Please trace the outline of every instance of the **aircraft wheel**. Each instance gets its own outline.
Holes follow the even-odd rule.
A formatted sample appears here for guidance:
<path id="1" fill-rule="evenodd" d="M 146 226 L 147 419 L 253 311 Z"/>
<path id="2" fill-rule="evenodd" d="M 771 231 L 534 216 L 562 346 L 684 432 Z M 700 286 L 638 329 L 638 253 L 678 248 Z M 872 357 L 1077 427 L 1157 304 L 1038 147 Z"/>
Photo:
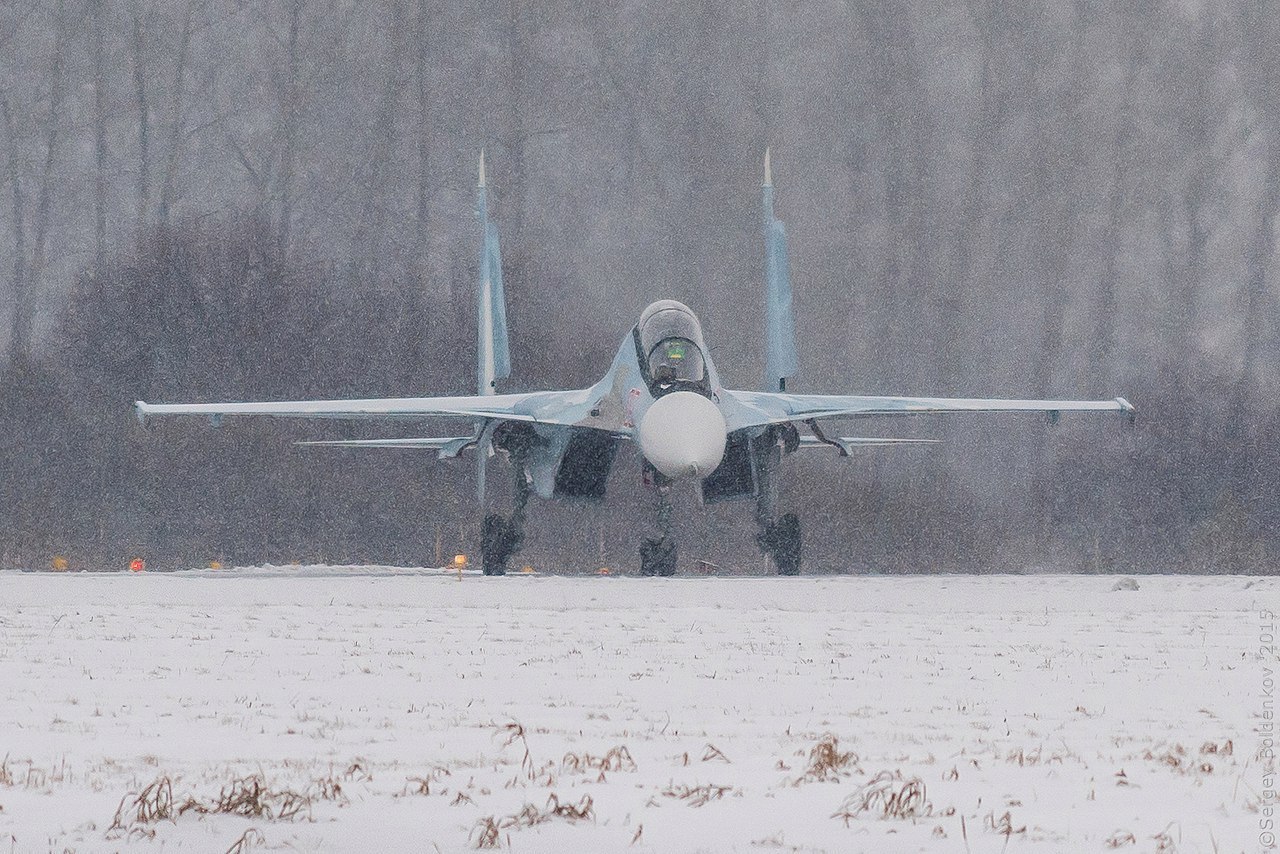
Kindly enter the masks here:
<path id="1" fill-rule="evenodd" d="M 641 574 L 647 576 L 674 576 L 676 568 L 676 547 L 674 541 L 669 538 L 664 538 L 660 540 L 645 540 L 642 544 L 640 551 L 641 561 Z"/>
<path id="2" fill-rule="evenodd" d="M 799 575 L 801 552 L 801 531 L 798 517 L 794 514 L 788 513 L 768 525 L 759 537 L 760 547 L 773 559 L 779 575 L 790 576 Z"/>
<path id="3" fill-rule="evenodd" d="M 779 574 L 794 576 L 800 574 L 801 546 L 802 542 L 800 523 L 797 514 L 790 513 L 782 516 L 776 523 L 777 536 L 775 558 Z"/>
<path id="4" fill-rule="evenodd" d="M 498 514 L 490 514 L 483 519 L 481 530 L 482 573 L 487 576 L 505 575 L 507 560 L 514 551 L 518 541 L 510 523 Z"/>

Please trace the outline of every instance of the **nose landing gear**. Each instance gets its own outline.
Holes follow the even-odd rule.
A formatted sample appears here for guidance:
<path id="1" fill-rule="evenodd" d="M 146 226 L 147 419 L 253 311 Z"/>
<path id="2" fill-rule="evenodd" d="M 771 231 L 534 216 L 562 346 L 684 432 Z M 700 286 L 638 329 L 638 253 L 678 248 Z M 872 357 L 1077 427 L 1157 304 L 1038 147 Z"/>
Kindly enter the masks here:
<path id="1" fill-rule="evenodd" d="M 657 516 L 658 538 L 645 538 L 640 548 L 641 574 L 645 576 L 674 576 L 676 569 L 677 550 L 675 542 L 670 533 L 672 507 L 670 499 L 671 480 L 656 470 L 647 468 L 645 474 L 645 482 L 655 489 L 658 501 Z"/>

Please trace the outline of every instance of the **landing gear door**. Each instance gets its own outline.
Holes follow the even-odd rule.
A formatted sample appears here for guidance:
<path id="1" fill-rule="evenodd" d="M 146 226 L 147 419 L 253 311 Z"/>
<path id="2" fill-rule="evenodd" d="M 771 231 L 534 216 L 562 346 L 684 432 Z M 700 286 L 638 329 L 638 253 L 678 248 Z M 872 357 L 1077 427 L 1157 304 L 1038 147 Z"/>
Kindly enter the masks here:
<path id="1" fill-rule="evenodd" d="M 725 454 L 719 466 L 712 474 L 701 481 L 702 502 L 709 503 L 739 499 L 750 499 L 756 497 L 758 489 L 758 476 L 755 456 L 751 451 L 751 440 L 744 429 L 730 434 L 726 443 Z"/>

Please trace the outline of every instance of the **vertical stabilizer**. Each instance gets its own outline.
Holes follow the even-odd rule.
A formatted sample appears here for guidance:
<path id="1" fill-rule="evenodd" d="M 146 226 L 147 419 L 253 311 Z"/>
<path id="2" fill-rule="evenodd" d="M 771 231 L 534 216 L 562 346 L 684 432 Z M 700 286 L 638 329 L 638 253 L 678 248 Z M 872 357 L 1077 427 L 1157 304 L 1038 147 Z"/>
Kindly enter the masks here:
<path id="1" fill-rule="evenodd" d="M 764 160 L 763 204 L 765 249 L 765 280 L 766 352 L 763 388 L 767 391 L 784 391 L 786 379 L 794 374 L 798 369 L 792 303 L 792 294 L 784 224 L 775 217 L 773 207 L 773 188 L 770 158 L 770 150 L 766 148 Z"/>
<path id="2" fill-rule="evenodd" d="M 477 214 L 482 230 L 482 241 L 477 299 L 477 369 L 478 393 L 482 395 L 496 394 L 496 380 L 509 377 L 511 369 L 499 239 L 497 227 L 489 221 L 484 153 L 482 149 L 479 160 L 477 194 Z M 482 440 L 477 447 L 477 496 L 482 510 L 485 502 L 486 461 L 493 451 L 488 443 Z M 478 431 L 483 430 L 483 423 L 478 426 Z"/>
<path id="3" fill-rule="evenodd" d="M 496 380 L 509 377 L 511 369 L 498 228 L 489 220 L 484 155 L 482 150 L 479 161 L 477 214 L 482 227 L 482 245 L 478 299 L 478 393 L 483 394 L 494 394 Z"/>

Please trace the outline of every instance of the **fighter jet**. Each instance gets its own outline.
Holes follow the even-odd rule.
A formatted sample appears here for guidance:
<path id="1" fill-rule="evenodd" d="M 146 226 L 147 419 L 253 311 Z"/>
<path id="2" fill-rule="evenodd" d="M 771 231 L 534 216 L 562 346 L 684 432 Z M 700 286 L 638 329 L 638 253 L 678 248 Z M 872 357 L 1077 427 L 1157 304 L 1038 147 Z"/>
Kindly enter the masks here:
<path id="1" fill-rule="evenodd" d="M 465 396 L 199 404 L 134 404 L 140 421 L 154 415 L 200 415 L 218 424 L 226 417 L 247 415 L 343 419 L 423 419 L 443 416 L 472 421 L 472 430 L 460 436 L 302 442 L 307 445 L 435 450 L 442 459 L 474 452 L 477 462 L 477 491 L 483 513 L 487 459 L 498 452 L 509 463 L 514 481 L 511 513 L 484 515 L 481 530 L 482 569 L 485 575 L 502 575 L 524 538 L 529 497 L 601 502 L 620 445 L 632 441 L 640 448 L 643 484 L 656 496 L 656 535 L 642 539 L 639 562 L 641 575 L 673 576 L 678 552 L 670 530 L 672 486 L 692 481 L 705 503 L 738 498 L 756 501 L 757 543 L 780 575 L 799 575 L 802 551 L 801 526 L 795 513 L 776 514 L 777 478 L 782 459 L 798 450 L 827 448 L 844 458 L 862 448 L 923 442 L 930 440 L 840 436 L 823 429 L 824 422 L 870 417 L 957 413 L 1042 413 L 1053 419 L 1068 411 L 1119 413 L 1132 419 L 1134 409 L 1126 400 L 1022 400 L 787 393 L 786 382 L 798 369 L 785 229 L 774 213 L 769 151 L 764 160 L 763 213 L 766 365 L 761 390 L 733 390 L 722 385 L 699 319 L 691 308 L 670 298 L 651 303 L 627 331 L 606 374 L 588 389 L 497 394 L 495 381 L 509 377 L 511 369 L 498 230 L 489 218 L 483 152 L 480 156 L 477 209 L 482 239 L 479 263 L 477 360 L 478 394 Z"/>

